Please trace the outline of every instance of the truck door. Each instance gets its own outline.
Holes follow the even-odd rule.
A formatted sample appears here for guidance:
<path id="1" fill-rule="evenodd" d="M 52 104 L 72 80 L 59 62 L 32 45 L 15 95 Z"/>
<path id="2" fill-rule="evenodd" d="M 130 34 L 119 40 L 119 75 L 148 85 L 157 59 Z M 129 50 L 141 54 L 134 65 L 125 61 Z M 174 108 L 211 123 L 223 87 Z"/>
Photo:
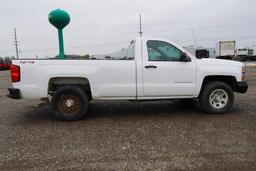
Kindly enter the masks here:
<path id="1" fill-rule="evenodd" d="M 182 51 L 178 48 L 171 44 L 167 42 L 155 40 L 145 40 L 143 44 L 143 85 L 144 97 L 188 97 L 193 96 L 196 85 L 196 65 L 194 59 L 189 62 L 185 62 L 181 61 Z"/>

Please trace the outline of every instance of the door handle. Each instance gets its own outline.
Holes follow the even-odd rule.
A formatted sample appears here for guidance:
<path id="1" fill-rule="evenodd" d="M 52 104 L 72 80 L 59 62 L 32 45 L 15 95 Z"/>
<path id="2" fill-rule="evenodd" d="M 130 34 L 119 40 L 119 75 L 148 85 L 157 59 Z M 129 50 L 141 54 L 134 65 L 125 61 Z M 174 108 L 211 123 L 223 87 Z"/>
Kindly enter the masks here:
<path id="1" fill-rule="evenodd" d="M 149 65 L 144 67 L 147 69 L 151 69 L 149 68 L 155 69 L 158 67 L 153 65 Z"/>

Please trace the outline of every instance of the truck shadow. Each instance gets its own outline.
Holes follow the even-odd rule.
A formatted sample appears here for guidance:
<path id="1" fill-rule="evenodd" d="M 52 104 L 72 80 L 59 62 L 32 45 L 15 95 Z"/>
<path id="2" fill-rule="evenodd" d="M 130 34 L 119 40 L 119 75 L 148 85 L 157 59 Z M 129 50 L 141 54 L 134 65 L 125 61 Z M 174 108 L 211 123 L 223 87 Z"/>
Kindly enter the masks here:
<path id="1" fill-rule="evenodd" d="M 83 120 L 90 120 L 104 118 L 119 118 L 140 117 L 158 116 L 165 117 L 193 115 L 200 115 L 204 114 L 198 107 L 195 102 L 186 102 L 177 100 L 173 101 L 169 100 L 163 101 L 147 101 L 143 102 L 121 101 L 112 101 L 92 102 L 89 107 L 87 115 Z M 32 119 L 47 120 L 54 120 L 58 119 L 54 116 L 54 114 L 49 104 L 40 104 L 36 107 L 34 107 L 34 110 L 26 114 L 26 118 L 30 120 Z"/>
<path id="2" fill-rule="evenodd" d="M 197 106 L 194 102 L 174 101 L 167 100 L 165 101 L 156 101 L 134 102 L 127 101 L 113 102 L 103 102 L 93 103 L 91 104 L 89 109 L 87 118 L 92 118 L 90 119 L 96 118 L 117 117 L 127 117 L 132 116 L 136 117 L 161 116 L 168 116 L 166 117 L 180 115 L 202 114 L 202 112 Z"/>

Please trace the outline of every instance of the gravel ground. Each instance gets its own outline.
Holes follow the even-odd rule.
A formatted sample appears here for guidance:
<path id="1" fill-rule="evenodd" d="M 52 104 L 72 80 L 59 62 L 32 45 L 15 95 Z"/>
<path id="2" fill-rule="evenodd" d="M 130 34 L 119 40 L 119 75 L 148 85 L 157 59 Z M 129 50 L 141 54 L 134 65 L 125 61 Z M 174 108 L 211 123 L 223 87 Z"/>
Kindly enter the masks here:
<path id="1" fill-rule="evenodd" d="M 6 88 L 10 86 L 9 72 L 0 71 L 0 170 L 54 170 L 59 169 L 67 170 L 71 169 L 96 170 L 256 170 L 256 79 L 256 68 L 248 68 L 249 76 L 249 92 L 245 95 L 237 94 L 234 110 L 227 115 L 207 115 L 202 112 L 194 105 L 190 103 L 185 104 L 178 101 L 143 102 L 136 103 L 124 101 L 120 102 L 102 102 L 92 103 L 89 110 L 89 116 L 81 121 L 75 122 L 63 122 L 55 119 L 48 105 L 42 105 L 39 101 L 19 100 L 11 100 L 5 97 Z"/>

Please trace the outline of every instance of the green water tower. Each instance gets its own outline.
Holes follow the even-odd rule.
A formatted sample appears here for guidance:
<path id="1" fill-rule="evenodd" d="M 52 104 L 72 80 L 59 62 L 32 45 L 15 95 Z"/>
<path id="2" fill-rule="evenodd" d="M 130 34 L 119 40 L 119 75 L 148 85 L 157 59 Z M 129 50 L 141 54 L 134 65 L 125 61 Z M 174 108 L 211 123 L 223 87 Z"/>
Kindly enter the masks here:
<path id="1" fill-rule="evenodd" d="M 49 22 L 58 29 L 59 47 L 59 59 L 63 59 L 65 58 L 64 47 L 63 34 L 63 30 L 70 22 L 70 18 L 69 14 L 65 11 L 60 9 L 57 9 L 50 12 L 48 18 Z"/>

